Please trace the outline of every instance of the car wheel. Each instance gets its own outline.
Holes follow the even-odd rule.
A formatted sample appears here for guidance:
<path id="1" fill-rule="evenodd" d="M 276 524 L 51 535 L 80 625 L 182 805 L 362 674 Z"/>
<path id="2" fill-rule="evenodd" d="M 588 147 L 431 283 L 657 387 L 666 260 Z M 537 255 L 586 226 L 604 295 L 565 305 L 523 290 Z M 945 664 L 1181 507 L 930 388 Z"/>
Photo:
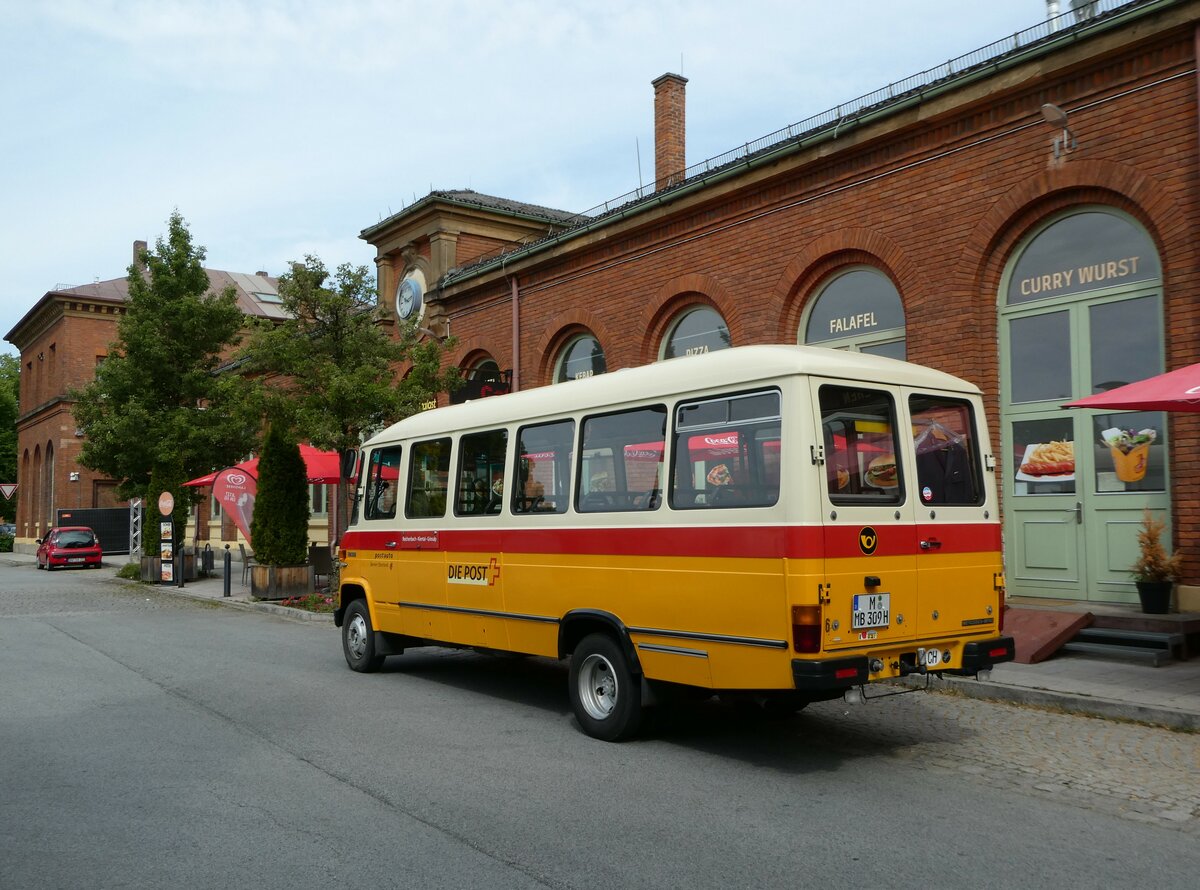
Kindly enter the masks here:
<path id="1" fill-rule="evenodd" d="M 362 599 L 356 599 L 347 607 L 342 626 L 342 638 L 344 655 L 350 668 L 357 672 L 373 672 L 378 670 L 384 661 L 384 656 L 377 654 L 375 650 L 374 635 L 366 602 Z"/>
<path id="2" fill-rule="evenodd" d="M 640 678 L 634 675 L 619 644 L 610 635 L 599 633 L 587 636 L 579 643 L 571 657 L 569 676 L 569 692 L 572 708 L 580 726 L 589 736 L 606 741 L 619 741 L 632 737 L 640 726 L 642 715 L 641 689 Z"/>

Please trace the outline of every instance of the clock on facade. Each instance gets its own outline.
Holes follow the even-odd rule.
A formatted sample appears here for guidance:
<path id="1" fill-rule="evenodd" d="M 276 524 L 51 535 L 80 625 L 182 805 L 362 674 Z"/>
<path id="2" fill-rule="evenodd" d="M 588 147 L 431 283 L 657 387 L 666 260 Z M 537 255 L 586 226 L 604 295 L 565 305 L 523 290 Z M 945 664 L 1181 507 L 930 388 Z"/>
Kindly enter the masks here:
<path id="1" fill-rule="evenodd" d="M 403 279 L 398 288 L 396 298 L 396 310 L 399 317 L 406 319 L 411 318 L 418 314 L 422 301 L 422 286 L 415 278 L 410 277 Z"/>

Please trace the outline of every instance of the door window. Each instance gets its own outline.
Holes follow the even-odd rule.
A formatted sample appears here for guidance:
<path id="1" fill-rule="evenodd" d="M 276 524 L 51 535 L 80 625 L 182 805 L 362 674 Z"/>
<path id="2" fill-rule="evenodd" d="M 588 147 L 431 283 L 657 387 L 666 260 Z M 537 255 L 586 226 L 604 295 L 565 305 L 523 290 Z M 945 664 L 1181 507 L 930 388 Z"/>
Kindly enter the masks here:
<path id="1" fill-rule="evenodd" d="M 397 493 L 401 450 L 399 446 L 376 448 L 371 453 L 368 464 L 365 494 L 365 506 L 364 515 L 367 520 L 395 518 L 396 512 Z"/>
<path id="2" fill-rule="evenodd" d="M 835 504 L 898 504 L 904 501 L 904 475 L 896 456 L 898 452 L 896 436 L 895 405 L 891 395 L 887 392 L 851 387 L 825 385 L 818 390 L 826 458 L 827 485 L 830 501 Z"/>
<path id="3" fill-rule="evenodd" d="M 415 444 L 411 449 L 409 486 L 405 514 L 409 518 L 424 518 L 441 517 L 445 515 L 450 463 L 451 438 L 442 438 Z"/>
<path id="4" fill-rule="evenodd" d="M 923 504 L 973 506 L 983 504 L 982 472 L 971 405 L 967 402 L 938 396 L 915 395 L 910 397 L 910 415 L 912 419 L 919 495 Z"/>
<path id="5" fill-rule="evenodd" d="M 1011 359 L 1009 364 L 1011 401 L 1016 404 L 1050 400 L 1068 400 L 1072 395 L 1071 380 L 1072 360 L 1069 313 L 1064 310 L 1039 315 L 1014 318 L 1009 321 Z"/>
<path id="6" fill-rule="evenodd" d="M 565 513 L 568 505 L 573 457 L 574 421 L 564 420 L 520 428 L 517 435 L 517 461 L 511 506 L 514 514 Z"/>
<path id="7" fill-rule="evenodd" d="M 463 435 L 460 441 L 458 487 L 455 503 L 455 515 L 494 515 L 500 513 L 503 500 L 504 486 L 504 465 L 507 441 L 507 430 L 497 430 Z"/>

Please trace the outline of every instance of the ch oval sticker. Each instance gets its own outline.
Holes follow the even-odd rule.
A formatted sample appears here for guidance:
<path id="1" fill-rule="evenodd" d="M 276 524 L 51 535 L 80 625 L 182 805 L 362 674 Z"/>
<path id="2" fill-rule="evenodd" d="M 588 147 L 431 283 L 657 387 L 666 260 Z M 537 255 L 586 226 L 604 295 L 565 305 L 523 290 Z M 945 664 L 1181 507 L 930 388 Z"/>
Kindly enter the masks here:
<path id="1" fill-rule="evenodd" d="M 858 541 L 860 549 L 864 555 L 872 555 L 877 548 L 878 542 L 878 536 L 873 527 L 863 527 L 859 533 Z"/>

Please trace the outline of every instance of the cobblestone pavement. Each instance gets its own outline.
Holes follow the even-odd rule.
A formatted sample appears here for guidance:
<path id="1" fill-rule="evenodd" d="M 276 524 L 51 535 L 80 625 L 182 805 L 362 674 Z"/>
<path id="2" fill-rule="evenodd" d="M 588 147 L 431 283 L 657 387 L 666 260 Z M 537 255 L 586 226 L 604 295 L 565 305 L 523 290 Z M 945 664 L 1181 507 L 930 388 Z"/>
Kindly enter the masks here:
<path id="1" fill-rule="evenodd" d="M 958 696 L 919 692 L 852 707 L 836 701 L 809 706 L 796 723 L 818 722 L 810 731 L 837 733 L 858 748 L 904 761 L 910 768 L 957 776 L 994 787 L 1075 806 L 1099 810 L 1133 820 L 1200 834 L 1200 734 L 1176 732 L 1157 727 L 1058 713 L 1029 707 L 974 700 Z"/>

